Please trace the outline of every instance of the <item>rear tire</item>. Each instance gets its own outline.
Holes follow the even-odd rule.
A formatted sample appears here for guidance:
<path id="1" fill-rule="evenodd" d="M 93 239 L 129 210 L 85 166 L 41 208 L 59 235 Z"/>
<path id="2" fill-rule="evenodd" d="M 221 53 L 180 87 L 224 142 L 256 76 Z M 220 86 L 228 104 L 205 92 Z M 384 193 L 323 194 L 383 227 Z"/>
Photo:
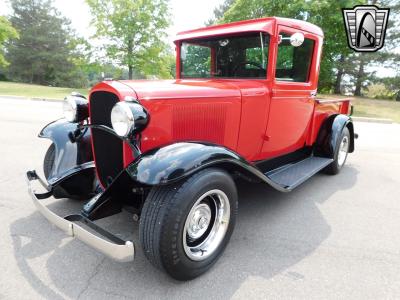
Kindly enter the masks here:
<path id="1" fill-rule="evenodd" d="M 345 164 L 348 155 L 350 144 L 350 134 L 349 129 L 345 126 L 342 131 L 341 135 L 337 142 L 335 149 L 334 160 L 331 164 L 324 169 L 324 172 L 331 175 L 335 175 L 339 173 L 342 168 Z"/>
<path id="2" fill-rule="evenodd" d="M 234 228 L 237 212 L 237 192 L 235 184 L 230 175 L 219 169 L 210 168 L 199 172 L 181 182 L 171 185 L 154 187 L 150 192 L 143 206 L 139 227 L 141 244 L 146 257 L 155 266 L 166 271 L 170 276 L 178 280 L 190 280 L 206 272 L 218 259 L 223 252 L 228 243 Z"/>
<path id="3" fill-rule="evenodd" d="M 54 166 L 55 156 L 55 146 L 53 142 L 48 149 L 45 155 L 43 165 L 43 169 L 46 180 L 48 179 L 52 171 Z"/>

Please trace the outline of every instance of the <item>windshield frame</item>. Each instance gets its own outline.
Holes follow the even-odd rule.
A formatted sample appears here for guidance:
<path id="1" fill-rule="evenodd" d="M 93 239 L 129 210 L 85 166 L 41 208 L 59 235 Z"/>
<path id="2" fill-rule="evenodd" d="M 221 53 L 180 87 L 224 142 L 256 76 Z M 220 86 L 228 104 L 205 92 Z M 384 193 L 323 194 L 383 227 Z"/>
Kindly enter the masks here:
<path id="1" fill-rule="evenodd" d="M 264 31 L 251 31 L 247 32 L 234 33 L 227 35 L 220 35 L 189 39 L 190 40 L 180 40 L 177 46 L 177 74 L 179 79 L 204 79 L 208 80 L 213 79 L 228 79 L 264 80 L 268 79 L 269 67 L 270 63 L 269 58 L 272 44 L 271 33 Z M 216 48 L 211 46 L 199 45 L 203 42 L 212 41 L 220 41 L 225 39 L 240 38 L 253 38 L 259 36 L 260 49 L 261 53 L 261 60 L 262 70 L 266 73 L 259 76 L 218 76 L 215 71 L 217 62 Z M 183 48 L 185 44 L 197 45 L 210 48 L 210 72 L 209 76 L 187 76 L 184 72 L 184 63 L 185 59 L 182 57 L 183 53 Z M 247 49 L 255 49 L 250 47 L 242 49 L 246 52 Z"/>

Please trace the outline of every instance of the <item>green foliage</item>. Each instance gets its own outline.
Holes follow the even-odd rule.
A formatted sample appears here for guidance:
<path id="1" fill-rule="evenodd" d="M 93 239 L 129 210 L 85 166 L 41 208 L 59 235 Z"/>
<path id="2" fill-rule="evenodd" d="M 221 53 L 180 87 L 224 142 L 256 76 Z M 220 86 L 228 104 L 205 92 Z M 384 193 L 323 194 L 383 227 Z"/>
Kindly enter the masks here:
<path id="1" fill-rule="evenodd" d="M 248 48 L 247 47 L 245 57 L 246 55 L 246 61 L 254 62 L 255 63 L 261 66 L 266 67 L 264 66 L 263 65 L 263 55 L 262 51 L 260 47 L 256 47 L 258 48 Z M 252 67 L 252 65 L 250 65 L 248 66 Z M 265 53 L 267 53 L 266 51 Z"/>
<path id="2" fill-rule="evenodd" d="M 72 54 L 71 60 L 77 67 L 84 76 L 88 86 L 92 86 L 106 78 L 120 79 L 124 79 L 123 70 L 117 66 L 116 66 L 111 63 L 106 59 L 100 59 L 96 51 L 97 49 L 93 48 L 86 40 L 79 38 L 74 41 L 76 45 L 71 47 L 75 49 Z"/>
<path id="3" fill-rule="evenodd" d="M 19 36 L 17 31 L 13 28 L 11 24 L 6 18 L 7 17 L 0 16 L 0 67 L 4 67 L 8 65 L 9 63 L 5 60 L 4 55 L 4 50 L 3 45 L 9 40 L 13 39 L 17 39 Z"/>
<path id="4" fill-rule="evenodd" d="M 366 95 L 368 98 L 381 99 L 394 99 L 395 97 L 395 93 L 387 88 L 384 84 L 380 83 L 376 84 L 377 83 L 369 85 L 366 91 Z"/>
<path id="5" fill-rule="evenodd" d="M 96 28 L 96 37 L 104 38 L 107 55 L 119 63 L 128 67 L 129 71 L 129 78 L 133 77 L 134 70 L 139 71 L 143 76 L 155 75 L 162 77 L 170 77 L 170 54 L 164 41 L 166 35 L 165 30 L 169 25 L 169 13 L 167 0 L 86 0 L 93 16 L 92 23 Z"/>
<path id="6" fill-rule="evenodd" d="M 111 78 L 116 80 L 125 79 L 128 77 L 124 72 L 124 70 L 110 63 L 102 63 L 98 61 L 91 62 L 88 61 L 80 63 L 79 67 L 86 77 L 88 82 L 88 86 L 92 86 L 105 79 L 106 78 Z"/>
<path id="7" fill-rule="evenodd" d="M 395 99 L 396 101 L 400 101 L 400 75 L 393 77 L 379 78 L 375 78 L 374 83 L 371 85 L 367 87 L 367 95 L 368 97 L 384 99 Z"/>
<path id="8" fill-rule="evenodd" d="M 13 10 L 13 14 L 10 19 L 11 23 L 20 32 L 20 38 L 11 42 L 7 48 L 7 58 L 10 63 L 9 74 L 13 80 L 31 83 L 54 86 L 76 86 L 74 87 L 86 86 L 85 78 L 80 70 L 74 65 L 74 58 L 80 55 L 76 51 L 77 40 L 73 32 L 70 28 L 70 24 L 68 20 L 61 16 L 59 12 L 52 6 L 52 1 L 48 0 L 39 0 L 35 1 L 27 0 L 11 0 L 11 5 Z"/>
<path id="9" fill-rule="evenodd" d="M 218 23 L 223 17 L 225 13 L 233 4 L 236 0 L 225 0 L 224 2 L 214 9 L 213 13 L 213 17 L 206 22 L 206 25 L 209 26 Z"/>
<path id="10" fill-rule="evenodd" d="M 276 69 L 284 69 L 289 70 L 293 68 L 294 48 L 288 43 L 281 43 L 279 46 L 278 50 L 276 66 Z M 283 34 L 282 37 L 285 38 L 290 38 L 290 36 L 286 34 Z"/>
<path id="11" fill-rule="evenodd" d="M 400 92 L 400 76 L 395 76 L 397 77 L 393 77 L 381 78 L 377 81 L 385 85 L 386 88 L 397 93 Z"/>
<path id="12" fill-rule="evenodd" d="M 387 29 L 385 41 L 385 46 L 379 51 L 372 54 L 372 62 L 373 66 L 376 66 L 388 68 L 388 70 L 394 71 L 398 77 L 400 74 L 400 54 L 399 50 L 400 40 L 400 1 L 396 0 L 382 0 L 377 3 L 380 7 L 385 7 L 390 8 L 390 11 Z"/>
<path id="13" fill-rule="evenodd" d="M 182 62 L 183 72 L 184 76 L 188 78 L 192 77 L 197 78 L 209 78 L 211 73 L 211 49 L 208 47 L 198 45 L 190 44 L 182 44 Z"/>

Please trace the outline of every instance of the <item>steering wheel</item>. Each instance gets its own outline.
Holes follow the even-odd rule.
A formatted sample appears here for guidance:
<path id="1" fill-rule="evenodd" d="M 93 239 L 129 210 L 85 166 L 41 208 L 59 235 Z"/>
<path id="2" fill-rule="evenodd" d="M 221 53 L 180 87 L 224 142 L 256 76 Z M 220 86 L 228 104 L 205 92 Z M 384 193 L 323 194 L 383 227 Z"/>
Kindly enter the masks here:
<path id="1" fill-rule="evenodd" d="M 250 61 L 246 61 L 238 63 L 234 69 L 233 74 L 233 75 L 237 75 L 236 74 L 240 66 L 241 67 L 247 65 L 251 65 L 256 67 L 260 70 L 264 70 L 264 69 L 261 64 L 256 62 Z"/>

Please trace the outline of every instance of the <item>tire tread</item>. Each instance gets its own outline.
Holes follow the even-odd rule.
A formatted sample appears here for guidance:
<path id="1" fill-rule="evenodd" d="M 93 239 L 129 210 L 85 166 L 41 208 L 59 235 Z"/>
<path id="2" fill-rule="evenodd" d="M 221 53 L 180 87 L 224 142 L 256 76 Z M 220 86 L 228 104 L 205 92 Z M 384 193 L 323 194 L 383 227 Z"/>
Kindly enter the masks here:
<path id="1" fill-rule="evenodd" d="M 169 185 L 160 186 L 156 186 L 152 188 L 143 206 L 142 212 L 139 225 L 140 229 L 139 237 L 143 251 L 147 259 L 156 267 L 161 270 L 168 272 L 169 267 L 168 263 L 168 259 L 164 259 L 167 254 L 165 252 L 168 246 L 163 244 L 161 239 L 163 231 L 164 221 L 168 219 L 171 215 L 175 215 L 178 213 L 175 209 L 176 201 L 180 201 L 180 194 L 186 190 L 191 185 L 200 177 L 206 173 L 211 171 L 215 171 L 216 169 L 205 169 L 195 174 L 186 180 Z M 235 216 L 238 211 L 235 210 Z M 218 171 L 225 171 L 217 169 Z M 212 265 L 213 261 L 209 263 Z"/>
<path id="2" fill-rule="evenodd" d="M 44 158 L 43 165 L 43 171 L 46 179 L 48 179 L 54 164 L 55 156 L 55 147 L 54 143 L 52 143 L 47 150 Z"/>

